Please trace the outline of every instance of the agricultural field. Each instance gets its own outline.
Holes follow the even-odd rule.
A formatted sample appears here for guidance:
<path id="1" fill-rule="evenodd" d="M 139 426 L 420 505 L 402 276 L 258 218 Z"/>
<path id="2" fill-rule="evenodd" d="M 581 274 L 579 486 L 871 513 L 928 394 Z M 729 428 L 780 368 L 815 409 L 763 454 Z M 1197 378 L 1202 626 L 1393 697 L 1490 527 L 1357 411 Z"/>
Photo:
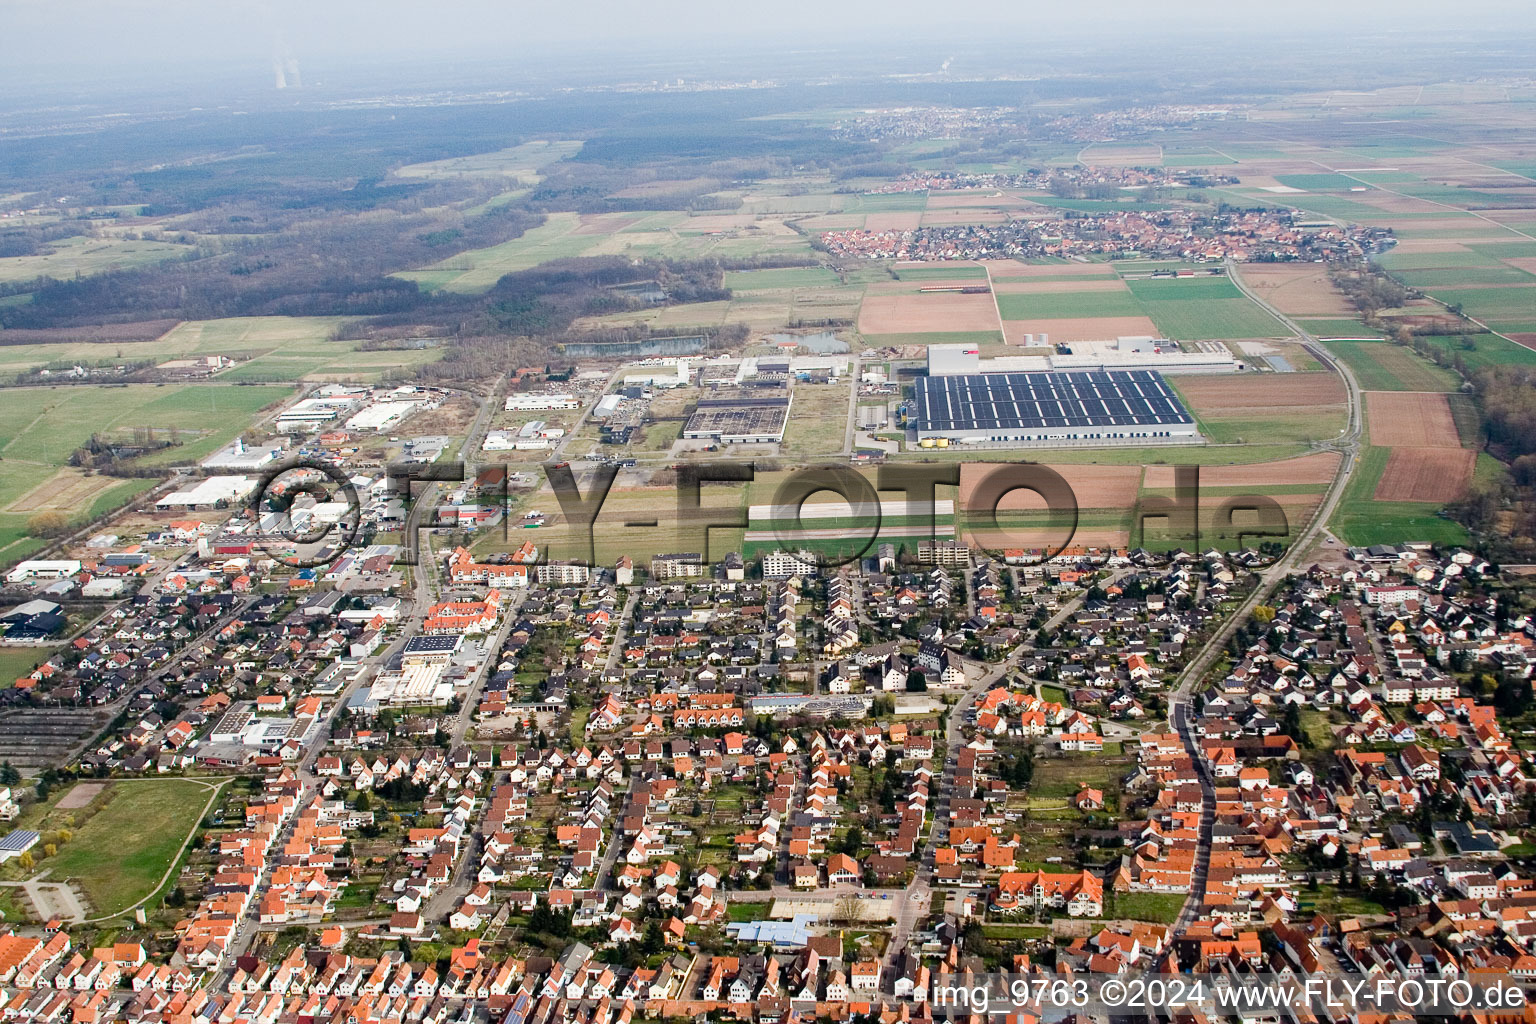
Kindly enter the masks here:
<path id="1" fill-rule="evenodd" d="M 154 479 L 120 479 L 86 475 L 66 465 L 70 454 L 93 436 L 131 438 L 138 431 L 153 431 L 176 444 L 143 459 L 145 464 L 164 465 L 196 461 L 212 453 L 250 425 L 262 411 L 294 394 L 291 387 L 269 385 L 239 386 L 211 383 L 186 385 L 76 386 L 10 389 L 0 416 L 0 557 L 11 561 L 27 553 L 26 524 L 31 516 L 46 510 L 99 515 L 156 485 Z"/>
<path id="2" fill-rule="evenodd" d="M 402 350 L 358 351 L 359 341 L 334 338 L 345 317 L 278 317 L 274 316 L 180 322 L 156 339 L 147 341 L 67 341 L 0 346 L 0 377 L 11 377 L 22 372 L 47 367 L 69 368 L 77 363 L 88 366 L 154 362 L 198 356 L 223 355 L 238 361 L 238 365 L 216 376 L 221 381 L 289 382 L 301 380 L 325 381 L 332 380 L 375 381 L 391 371 L 403 371 L 440 357 L 441 350 L 431 345 Z"/>
<path id="3" fill-rule="evenodd" d="M 843 449 L 851 395 L 850 385 L 846 382 L 837 384 L 799 384 L 794 387 L 790 416 L 782 447 L 785 454 L 800 458 L 807 458 L 835 454 Z"/>
<path id="4" fill-rule="evenodd" d="M 0 284 L 31 281 L 41 277 L 64 280 L 127 269 L 184 258 L 196 251 L 187 245 L 160 241 L 74 236 L 49 244 L 47 253 L 0 258 Z"/>
<path id="5" fill-rule="evenodd" d="M 967 294 L 948 292 L 908 294 L 890 293 L 885 286 L 872 285 L 866 294 L 859 314 L 858 329 L 864 335 L 885 335 L 907 333 L 992 332 L 1000 329 L 992 294 L 983 293 Z"/>
<path id="6" fill-rule="evenodd" d="M 1445 395 L 1432 393 L 1368 392 L 1364 394 L 1367 430 L 1371 444 L 1386 447 L 1460 447 L 1462 442 Z"/>
<path id="7" fill-rule="evenodd" d="M 1067 291 L 1044 293 L 1010 293 L 997 295 L 997 303 L 1003 319 L 1009 321 L 1021 321 L 1134 317 L 1147 315 L 1142 306 L 1128 289 L 1117 289 L 1110 291 Z"/>
<path id="8" fill-rule="evenodd" d="M 1380 501 L 1423 501 L 1443 504 L 1463 498 L 1472 476 L 1476 453 L 1469 449 L 1458 447 L 1394 447 L 1373 496 Z"/>
<path id="9" fill-rule="evenodd" d="M 1144 277 L 1119 279 L 1078 273 L 1079 280 L 1023 277 L 1026 284 L 1008 280 L 998 286 L 997 303 L 1010 341 L 1015 334 L 1045 333 L 1053 340 L 1098 340 L 1133 334 L 1155 334 L 1181 341 L 1194 340 L 1278 337 L 1285 333 L 1276 320 L 1244 297 L 1228 279 L 1214 276 L 1178 279 Z M 1126 264 L 1121 271 L 1130 272 L 1133 268 Z M 1149 265 L 1135 270 L 1155 269 Z"/>
<path id="10" fill-rule="evenodd" d="M 1193 375 L 1168 378 L 1207 437 L 1219 443 L 1240 443 L 1318 440 L 1338 435 L 1345 426 L 1345 395 L 1342 381 L 1333 373 L 1289 373 L 1285 374 L 1245 374 L 1235 378 L 1224 375 Z"/>
<path id="11" fill-rule="evenodd" d="M 1422 541 L 1450 545 L 1466 543 L 1467 533 L 1463 526 L 1442 515 L 1437 502 L 1385 501 L 1376 498 L 1392 454 L 1392 449 L 1378 446 L 1363 448 L 1357 465 L 1329 524 L 1329 530 L 1349 545 L 1365 545 Z"/>
<path id="12" fill-rule="evenodd" d="M 1355 312 L 1348 300 L 1329 280 L 1326 268 L 1313 264 L 1253 264 L 1242 267 L 1241 279 L 1257 296 L 1288 316 L 1300 318 L 1354 318 Z"/>
<path id="13" fill-rule="evenodd" d="M 1461 382 L 1454 373 L 1427 361 L 1408 348 L 1387 342 L 1335 341 L 1326 343 L 1329 351 L 1349 366 L 1363 391 L 1401 391 L 1410 392 L 1431 391 L 1450 392 L 1459 389 Z"/>

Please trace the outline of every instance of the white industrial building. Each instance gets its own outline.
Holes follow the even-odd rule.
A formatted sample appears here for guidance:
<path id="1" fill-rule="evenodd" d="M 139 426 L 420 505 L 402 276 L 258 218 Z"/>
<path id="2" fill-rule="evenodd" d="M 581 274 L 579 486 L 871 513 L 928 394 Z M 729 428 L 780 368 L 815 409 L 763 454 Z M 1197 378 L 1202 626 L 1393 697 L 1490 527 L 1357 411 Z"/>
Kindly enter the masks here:
<path id="1" fill-rule="evenodd" d="M 555 393 L 553 394 L 515 394 L 506 396 L 504 404 L 505 411 L 534 411 L 576 409 L 581 405 L 576 395 L 568 393 Z"/>
<path id="2" fill-rule="evenodd" d="M 1203 440 L 1192 417 L 1160 374 L 1147 370 L 933 375 L 918 379 L 909 421 L 921 447 L 947 446 L 952 442 L 974 445 L 1039 446 L 1097 446 L 1199 443 Z"/>
<path id="3" fill-rule="evenodd" d="M 284 452 L 283 447 L 248 447 L 242 439 L 238 438 L 230 444 L 204 460 L 200 465 L 206 469 L 244 472 L 257 470 L 281 458 Z"/>
<path id="4" fill-rule="evenodd" d="M 372 431 L 377 432 L 398 424 L 423 407 L 432 404 L 425 401 L 407 399 L 379 402 L 368 406 L 350 417 L 345 425 L 349 430 Z"/>
<path id="5" fill-rule="evenodd" d="M 1107 341 L 1074 341 L 1063 346 L 1067 351 L 1044 355 L 1006 356 L 981 359 L 978 346 L 961 344 L 930 346 L 928 350 L 928 373 L 930 377 L 987 374 L 1007 374 L 1078 371 L 1152 370 L 1169 374 L 1192 373 L 1227 373 L 1240 371 L 1244 364 L 1221 342 L 1196 342 L 1187 351 L 1176 342 L 1150 336 L 1124 336 Z"/>
<path id="6" fill-rule="evenodd" d="M 166 495 L 157 501 L 157 508 L 164 510 L 171 509 L 190 509 L 215 507 L 219 502 L 234 503 L 241 501 L 253 493 L 258 485 L 255 479 L 244 476 L 212 476 L 199 481 L 194 487 Z"/>
<path id="7" fill-rule="evenodd" d="M 11 583 L 23 582 L 30 579 L 64 579 L 79 573 L 83 564 L 77 560 L 26 560 L 19 563 L 6 574 L 6 582 Z"/>
<path id="8" fill-rule="evenodd" d="M 655 369 L 627 375 L 623 378 L 624 385 L 630 387 L 638 386 L 643 387 L 668 388 L 683 387 L 689 383 L 691 377 L 688 358 L 665 361 Z"/>
<path id="9" fill-rule="evenodd" d="M 278 414 L 276 424 L 280 429 L 288 427 L 313 428 L 333 421 L 356 407 L 362 397 L 360 393 L 340 393 L 319 395 L 301 400 Z"/>

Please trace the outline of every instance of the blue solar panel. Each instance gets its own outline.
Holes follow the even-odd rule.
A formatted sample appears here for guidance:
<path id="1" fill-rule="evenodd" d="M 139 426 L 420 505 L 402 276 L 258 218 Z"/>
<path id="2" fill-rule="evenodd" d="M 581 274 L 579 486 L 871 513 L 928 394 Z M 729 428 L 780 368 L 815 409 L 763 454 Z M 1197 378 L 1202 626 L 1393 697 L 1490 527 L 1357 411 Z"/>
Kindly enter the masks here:
<path id="1" fill-rule="evenodd" d="M 1193 424 L 1193 420 L 1161 376 L 1152 370 L 987 374 L 929 377 L 918 380 L 916 393 L 918 431 L 972 431 L 985 432 L 1076 427 L 1118 427 Z"/>

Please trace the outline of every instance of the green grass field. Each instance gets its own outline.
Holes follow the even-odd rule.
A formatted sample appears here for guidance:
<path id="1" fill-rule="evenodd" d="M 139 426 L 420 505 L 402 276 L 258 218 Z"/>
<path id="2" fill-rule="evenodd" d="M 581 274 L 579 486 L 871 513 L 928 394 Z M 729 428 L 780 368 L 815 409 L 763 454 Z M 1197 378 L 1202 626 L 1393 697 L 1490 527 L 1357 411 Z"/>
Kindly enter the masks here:
<path id="1" fill-rule="evenodd" d="M 0 415 L 0 454 L 5 460 L 61 467 L 71 452 L 94 434 L 107 435 L 149 426 L 166 433 L 176 429 L 189 448 L 200 438 L 219 438 L 223 444 L 248 426 L 258 411 L 294 394 L 291 387 L 271 385 L 237 386 L 210 383 L 181 385 L 79 386 L 10 389 Z"/>
<path id="2" fill-rule="evenodd" d="M 1128 286 L 1137 299 L 1147 303 L 1173 301 L 1243 299 L 1242 294 L 1230 280 L 1222 275 L 1190 278 L 1153 278 L 1135 279 L 1128 282 Z"/>
<path id="3" fill-rule="evenodd" d="M 1438 514 L 1440 506 L 1422 502 L 1387 502 L 1374 500 L 1373 496 L 1390 456 L 1390 448 L 1372 446 L 1364 449 L 1359 461 L 1328 528 L 1348 544 L 1361 546 L 1412 541 L 1424 541 L 1445 545 L 1465 544 L 1468 538 L 1466 531 L 1461 525 Z"/>
<path id="4" fill-rule="evenodd" d="M 776 255 L 813 256 L 808 239 L 794 232 L 734 231 L 712 234 L 691 225 L 689 214 L 679 211 L 589 214 L 553 212 L 542 225 L 499 245 L 457 253 L 426 267 L 400 272 L 394 276 L 415 281 L 424 289 L 476 295 L 490 289 L 502 276 L 555 259 L 582 256 L 623 256 L 633 258 L 747 258 Z"/>
<path id="5" fill-rule="evenodd" d="M 1432 291 L 1441 288 L 1456 288 L 1475 285 L 1516 286 L 1536 285 L 1536 277 L 1516 268 L 1505 265 L 1487 265 L 1450 268 L 1438 268 L 1397 272 L 1397 276 L 1408 286 Z"/>
<path id="6" fill-rule="evenodd" d="M 156 466 L 195 462 L 209 455 L 249 426 L 261 410 L 294 394 L 292 387 L 271 385 L 241 386 L 214 383 L 185 385 L 73 386 L 10 389 L 0 412 L 0 561 L 11 562 L 26 556 L 40 545 L 28 542 L 26 526 L 37 507 L 16 507 L 18 500 L 57 474 L 66 482 L 75 471 L 64 470 L 70 454 L 92 436 L 131 437 L 138 428 L 153 428 L 159 438 L 175 439 L 178 444 L 140 459 L 140 464 Z M 81 522 L 116 508 L 159 483 L 155 478 L 99 478 L 87 505 L 65 513 Z"/>
<path id="7" fill-rule="evenodd" d="M 1499 265 L 1498 258 L 1486 253 L 1493 246 L 1479 246 L 1470 251 L 1460 251 L 1425 253 L 1391 251 L 1373 256 L 1372 261 L 1393 272 L 1495 267 Z M 1522 255 L 1517 252 L 1509 252 L 1511 256 Z M 1497 246 L 1501 251 L 1507 247 Z"/>
<path id="8" fill-rule="evenodd" d="M 1460 381 L 1454 373 L 1430 363 L 1408 348 L 1387 342 L 1348 342 L 1328 342 L 1329 351 L 1345 362 L 1355 374 L 1361 388 L 1368 391 L 1456 391 L 1460 386 Z"/>
<path id="9" fill-rule="evenodd" d="M 347 320 L 340 317 L 247 317 L 205 321 L 185 321 L 155 340 L 138 342 L 70 342 L 0 346 L 0 377 L 11 377 L 26 370 L 77 363 L 88 365 L 113 365 L 125 362 L 154 362 L 203 355 L 226 355 L 241 362 L 215 378 L 222 381 L 295 381 L 303 377 L 370 382 L 393 370 L 405 370 L 440 357 L 441 349 L 434 347 L 397 350 L 358 351 L 359 341 L 333 338 L 337 328 Z"/>
<path id="10" fill-rule="evenodd" d="M 1025 320 L 1141 316 L 1145 311 L 1134 295 L 1128 292 L 1060 292 L 1050 293 L 998 294 L 997 300 L 1002 320 Z"/>
<path id="11" fill-rule="evenodd" d="M 120 913 L 154 891 L 178 850 L 199 822 L 212 791 L 203 785 L 180 779 L 113 782 L 95 801 L 104 802 L 74 833 L 71 841 L 60 846 L 55 857 L 39 860 L 39 866 L 49 868 L 53 880 L 73 879 L 79 884 L 98 916 Z M 52 810 L 39 831 L 60 827 L 71 812 Z"/>
<path id="12" fill-rule="evenodd" d="M 971 265 L 941 265 L 907 266 L 896 270 L 896 275 L 899 280 L 921 282 L 980 279 L 987 275 L 983 267 Z"/>
<path id="13" fill-rule="evenodd" d="M 1469 370 L 1474 371 L 1485 366 L 1500 365 L 1536 365 L 1536 351 L 1492 334 L 1476 334 L 1465 336 L 1471 344 L 1471 349 L 1464 346 L 1462 336 L 1429 336 L 1424 339 L 1429 343 L 1461 358 Z"/>
<path id="14" fill-rule="evenodd" d="M 1275 175 L 1276 181 L 1284 186 L 1311 191 L 1346 191 L 1361 184 L 1358 180 L 1348 175 L 1332 173 L 1318 173 L 1316 174 L 1297 174 Z"/>
<path id="15" fill-rule="evenodd" d="M 10 687 L 17 678 L 27 674 L 54 654 L 57 648 L 53 647 L 22 648 L 16 647 L 0 648 L 0 688 Z"/>
<path id="16" fill-rule="evenodd" d="M 1484 320 L 1499 321 L 1520 321 L 1529 320 L 1536 309 L 1536 288 L 1525 286 L 1506 286 L 1508 287 L 1464 288 L 1438 287 L 1429 290 L 1434 298 L 1449 305 L 1460 305 L 1468 315 Z"/>
<path id="17" fill-rule="evenodd" d="M 1146 893 L 1115 893 L 1105 909 L 1105 918 L 1125 919 L 1164 924 L 1173 924 L 1182 909 L 1186 895 L 1182 893 Z"/>
<path id="18" fill-rule="evenodd" d="M 1126 281 L 1128 291 L 1000 294 L 997 298 L 1003 320 L 1022 320 L 1148 316 L 1165 337 L 1181 341 L 1233 338 L 1275 337 L 1287 333 L 1275 319 L 1243 296 L 1228 278 L 1217 276 L 1189 278 L 1131 278 Z M 1114 265 L 1123 274 L 1187 266 L 1183 264 L 1150 261 L 1145 263 L 1123 262 Z"/>
<path id="19" fill-rule="evenodd" d="M 842 211 L 856 213 L 889 212 L 909 212 L 925 210 L 929 197 L 926 191 L 914 192 L 863 194 L 854 194 L 839 197 L 842 201 L 839 207 Z"/>
<path id="20" fill-rule="evenodd" d="M 840 281 L 837 275 L 824 267 L 807 267 L 803 268 L 785 268 L 750 271 L 729 271 L 724 274 L 724 285 L 734 291 L 744 291 L 790 289 L 802 289 L 839 286 Z"/>
<path id="21" fill-rule="evenodd" d="M 1367 327 L 1357 320 L 1346 318 L 1306 319 L 1293 318 L 1302 329 L 1319 338 L 1371 338 L 1380 339 L 1384 337 L 1381 331 Z"/>
<path id="22" fill-rule="evenodd" d="M 197 251 L 191 246 L 155 241 L 112 239 L 99 239 L 76 236 L 50 243 L 48 252 L 35 255 L 0 258 L 0 283 L 29 281 L 41 277 L 63 280 L 160 263 L 194 255 Z"/>
<path id="23" fill-rule="evenodd" d="M 1164 336 L 1176 341 L 1278 337 L 1289 333 L 1274 318 L 1245 298 L 1219 299 L 1185 301 L 1160 301 L 1147 303 L 1147 312 Z"/>

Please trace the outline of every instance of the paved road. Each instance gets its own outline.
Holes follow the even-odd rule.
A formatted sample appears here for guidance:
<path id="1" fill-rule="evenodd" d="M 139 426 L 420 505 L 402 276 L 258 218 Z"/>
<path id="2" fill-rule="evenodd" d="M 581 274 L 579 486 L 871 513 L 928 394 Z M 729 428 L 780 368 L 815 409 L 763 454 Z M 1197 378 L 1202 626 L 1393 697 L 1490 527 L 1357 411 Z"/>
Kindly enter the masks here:
<path id="1" fill-rule="evenodd" d="M 936 850 L 948 837 L 949 808 L 960 749 L 964 741 L 963 730 L 969 710 L 980 696 L 995 686 L 1015 667 L 1022 656 L 1035 649 L 1032 642 L 1026 642 L 1000 663 L 989 667 L 962 694 L 948 712 L 945 737 L 945 761 L 932 795 L 933 824 L 920 850 L 918 864 L 913 880 L 899 900 L 887 956 L 887 976 L 893 978 L 914 926 L 927 915 L 930 904 Z M 1047 632 L 1056 629 L 1085 602 L 1087 595 L 1085 591 L 1061 607 L 1044 625 Z M 1129 569 L 1112 572 L 1107 582 L 1113 582 L 1128 574 Z"/>
<path id="2" fill-rule="evenodd" d="M 1342 376 L 1347 390 L 1348 419 L 1344 432 L 1327 445 L 1343 454 L 1337 473 L 1322 503 L 1279 560 L 1260 572 L 1254 591 L 1211 637 L 1182 673 L 1169 701 L 1169 724 L 1180 736 L 1199 773 L 1202 796 L 1202 805 L 1195 871 L 1188 897 L 1174 927 L 1177 932 L 1195 921 L 1205 898 L 1215 814 L 1214 788 L 1195 732 L 1192 693 L 1222 654 L 1227 643 L 1256 606 L 1268 598 L 1288 575 L 1299 569 L 1339 503 L 1358 462 L 1363 423 L 1361 390 L 1350 368 L 1332 356 L 1318 340 L 1253 292 L 1242 280 L 1235 264 L 1227 263 L 1229 277 L 1240 291 L 1297 335 L 1310 354 Z"/>

